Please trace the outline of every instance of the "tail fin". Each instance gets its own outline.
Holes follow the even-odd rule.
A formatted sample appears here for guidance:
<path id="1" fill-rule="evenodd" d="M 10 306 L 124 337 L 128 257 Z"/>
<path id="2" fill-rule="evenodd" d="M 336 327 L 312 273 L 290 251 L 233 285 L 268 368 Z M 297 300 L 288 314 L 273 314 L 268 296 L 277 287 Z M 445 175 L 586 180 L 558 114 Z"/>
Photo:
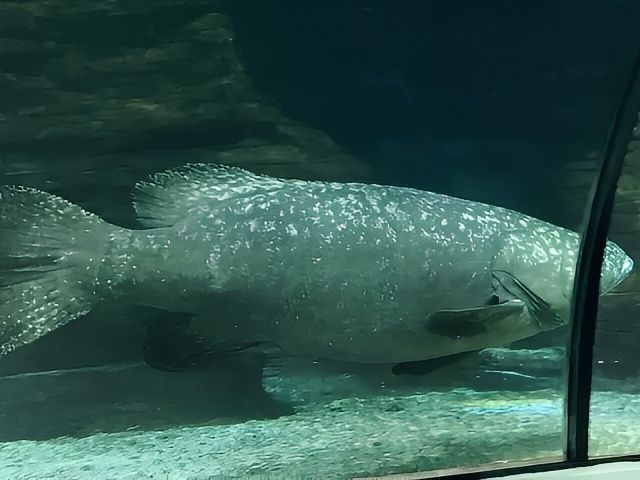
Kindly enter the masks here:
<path id="1" fill-rule="evenodd" d="M 0 186 L 0 355 L 5 354 L 22 345 L 29 343 L 89 311 L 98 298 L 97 275 L 111 226 L 97 217 L 61 198 L 30 188 L 14 186 Z"/>

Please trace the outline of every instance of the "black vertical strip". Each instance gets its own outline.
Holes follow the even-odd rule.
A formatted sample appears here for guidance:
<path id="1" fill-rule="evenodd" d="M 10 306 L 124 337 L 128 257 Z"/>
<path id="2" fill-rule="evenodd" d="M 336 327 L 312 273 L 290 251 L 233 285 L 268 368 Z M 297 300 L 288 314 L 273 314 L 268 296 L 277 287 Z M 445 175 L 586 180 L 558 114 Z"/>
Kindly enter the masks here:
<path id="1" fill-rule="evenodd" d="M 609 227 L 616 188 L 633 130 L 638 121 L 638 113 L 640 109 L 640 54 L 635 61 L 632 72 L 614 119 L 608 138 L 607 145 L 595 188 L 591 191 L 589 215 L 582 238 L 574 283 L 572 302 L 572 333 L 571 337 L 568 379 L 567 413 L 568 417 L 567 461 L 586 461 L 588 457 L 589 422 L 592 376 L 593 350 L 597 320 L 600 272 Z"/>

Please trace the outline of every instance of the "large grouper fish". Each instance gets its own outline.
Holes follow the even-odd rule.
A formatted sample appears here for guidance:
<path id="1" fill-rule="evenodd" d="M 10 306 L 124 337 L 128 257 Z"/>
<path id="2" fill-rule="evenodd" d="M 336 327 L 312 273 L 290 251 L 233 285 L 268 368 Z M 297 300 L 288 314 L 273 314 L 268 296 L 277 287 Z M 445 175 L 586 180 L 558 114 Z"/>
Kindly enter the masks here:
<path id="1" fill-rule="evenodd" d="M 157 174 L 135 186 L 135 209 L 145 229 L 134 230 L 117 227 L 57 196 L 22 186 L 0 186 L 0 352 L 6 354 L 90 311 L 98 302 L 111 300 L 155 307 L 193 317 L 193 327 L 207 342 L 207 348 L 221 355 L 267 344 L 284 356 L 376 364 L 393 364 L 426 360 L 506 344 L 567 323 L 579 241 L 578 234 L 509 209 L 414 189 L 380 185 L 277 179 L 227 165 L 193 164 Z M 619 284 L 630 272 L 634 263 L 615 243 L 607 243 L 600 285 L 602 295 Z"/>

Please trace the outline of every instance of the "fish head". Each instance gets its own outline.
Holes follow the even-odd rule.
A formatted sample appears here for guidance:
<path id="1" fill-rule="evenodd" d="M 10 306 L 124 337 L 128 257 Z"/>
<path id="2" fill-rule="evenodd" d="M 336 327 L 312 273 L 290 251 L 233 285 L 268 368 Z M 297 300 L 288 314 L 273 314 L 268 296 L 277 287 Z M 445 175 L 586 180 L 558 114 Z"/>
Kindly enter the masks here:
<path id="1" fill-rule="evenodd" d="M 607 241 L 605 248 L 603 260 L 601 268 L 600 285 L 600 295 L 603 295 L 612 290 L 628 277 L 634 267 L 634 261 L 626 253 L 622 248 L 612 241 Z"/>
<path id="2" fill-rule="evenodd" d="M 505 246 L 493 267 L 507 271 L 549 303 L 559 308 L 567 308 L 572 297 L 576 271 L 580 249 L 581 237 L 579 233 L 543 222 L 530 220 L 527 224 L 528 229 L 514 229 L 506 238 Z M 607 241 L 601 269 L 600 288 L 600 295 L 606 294 L 628 277 L 634 267 L 634 262 L 620 246 L 611 241 Z"/>
<path id="3" fill-rule="evenodd" d="M 544 235 L 530 236 L 523 244 L 525 248 L 519 249 L 519 255 L 514 255 L 510 258 L 508 267 L 502 269 L 498 266 L 492 270 L 496 295 L 501 299 L 517 299 L 523 302 L 535 322 L 541 330 L 553 329 L 568 322 L 579 253 L 580 236 L 576 233 L 559 228 L 555 231 L 550 225 Z M 614 242 L 608 241 L 605 248 L 600 277 L 600 295 L 604 295 L 622 282 L 630 273 L 634 266 L 633 260 Z"/>

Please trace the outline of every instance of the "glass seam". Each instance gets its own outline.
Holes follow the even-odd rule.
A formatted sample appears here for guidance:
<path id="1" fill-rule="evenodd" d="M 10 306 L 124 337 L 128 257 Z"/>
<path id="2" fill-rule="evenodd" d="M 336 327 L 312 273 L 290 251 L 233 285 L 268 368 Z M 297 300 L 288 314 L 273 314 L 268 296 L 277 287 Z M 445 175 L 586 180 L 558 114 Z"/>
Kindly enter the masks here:
<path id="1" fill-rule="evenodd" d="M 567 423 L 566 427 L 567 437 L 566 453 L 568 462 L 579 462 L 588 460 L 589 424 L 592 377 L 593 350 L 597 321 L 600 274 L 617 185 L 627 151 L 627 147 L 638 118 L 640 107 L 640 51 L 639 49 L 629 79 L 620 101 L 610 129 L 604 155 L 594 188 L 590 194 L 574 281 L 571 310 L 571 338 L 569 346 L 569 356 L 568 387 L 566 405 Z"/>

